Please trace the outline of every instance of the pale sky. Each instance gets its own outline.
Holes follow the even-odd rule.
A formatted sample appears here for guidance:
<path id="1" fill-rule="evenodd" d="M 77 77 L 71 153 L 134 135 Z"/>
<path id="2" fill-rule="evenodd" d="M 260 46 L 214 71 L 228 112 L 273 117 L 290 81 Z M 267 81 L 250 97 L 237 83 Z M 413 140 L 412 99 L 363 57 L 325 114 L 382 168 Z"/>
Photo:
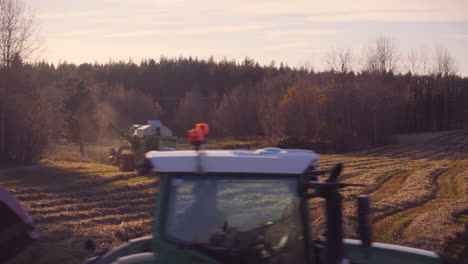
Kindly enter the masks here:
<path id="1" fill-rule="evenodd" d="M 27 2 L 37 17 L 44 49 L 40 56 L 44 59 L 52 62 L 65 61 L 78 63 L 85 62 L 105 62 L 131 59 L 136 62 L 146 58 L 190 56 L 201 58 L 212 56 L 218 61 L 224 57 L 241 60 L 246 57 L 252 58 L 264 65 L 273 60 L 282 61 L 291 66 L 311 65 L 316 69 L 324 68 L 324 57 L 331 47 L 350 48 L 355 58 L 355 69 L 359 70 L 364 46 L 370 41 L 382 35 L 393 38 L 399 46 L 402 61 L 410 48 L 424 49 L 432 54 L 437 46 L 446 47 L 456 59 L 460 74 L 468 76 L 468 0 L 404 0 L 380 1 L 374 0 L 312 1 L 238 0 L 234 1 L 210 0 L 205 1 L 149 0 L 28 0 Z M 403 65 L 399 70 L 405 70 Z"/>

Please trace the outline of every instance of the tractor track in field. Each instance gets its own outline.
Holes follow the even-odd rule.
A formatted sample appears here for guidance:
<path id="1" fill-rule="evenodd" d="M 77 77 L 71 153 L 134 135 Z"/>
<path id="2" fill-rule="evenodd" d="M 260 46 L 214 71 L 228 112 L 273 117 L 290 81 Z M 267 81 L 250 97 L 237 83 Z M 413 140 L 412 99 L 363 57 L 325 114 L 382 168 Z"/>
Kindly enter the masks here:
<path id="1" fill-rule="evenodd" d="M 463 227 L 454 221 L 454 216 L 465 210 L 468 199 L 456 191 L 457 187 L 453 185 L 453 177 L 457 177 L 467 172 L 455 172 L 447 170 L 439 175 L 432 189 L 432 195 L 431 199 L 424 199 L 402 208 L 374 218 L 376 231 L 380 239 L 384 239 L 396 243 L 402 243 L 417 247 L 436 247 L 439 251 L 443 251 L 440 247 L 459 233 L 464 231 Z M 449 186 L 442 186 L 445 184 Z"/>

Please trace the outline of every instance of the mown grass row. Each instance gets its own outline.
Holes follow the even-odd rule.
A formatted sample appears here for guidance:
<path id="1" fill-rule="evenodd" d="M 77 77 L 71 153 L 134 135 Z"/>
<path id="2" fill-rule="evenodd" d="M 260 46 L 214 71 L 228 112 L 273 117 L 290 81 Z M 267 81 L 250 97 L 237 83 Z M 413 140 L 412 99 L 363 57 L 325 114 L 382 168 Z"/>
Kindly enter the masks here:
<path id="1" fill-rule="evenodd" d="M 29 210 L 41 235 L 40 239 L 11 263 L 79 263 L 91 253 L 84 250 L 84 240 L 91 238 L 96 240 L 99 249 L 116 246 L 129 238 L 150 234 L 156 188 L 155 179 L 150 177 L 138 177 L 133 173 L 120 173 L 116 167 L 93 163 L 53 161 L 49 160 L 38 166 L 0 170 L 0 184 L 13 191 Z"/>
<path id="2" fill-rule="evenodd" d="M 344 162 L 345 170 L 341 179 L 345 182 L 367 184 L 366 188 L 356 188 L 342 191 L 345 197 L 345 230 L 348 235 L 355 236 L 356 216 L 355 197 L 359 194 L 370 194 L 373 207 L 374 232 L 376 241 L 400 244 L 443 252 L 459 259 L 466 258 L 468 249 L 466 236 L 460 235 L 466 233 L 468 229 L 463 222 L 464 216 L 460 212 L 468 205 L 467 194 L 467 173 L 468 158 L 466 144 L 462 142 L 456 142 L 461 138 L 454 135 L 452 145 L 400 146 L 389 146 L 363 152 L 345 155 L 332 155 L 325 158 L 323 165 L 330 167 L 335 163 Z M 323 229 L 324 221 L 322 209 L 317 209 L 320 203 L 316 203 L 312 214 L 316 228 Z M 357 156 L 353 162 L 353 155 Z"/>

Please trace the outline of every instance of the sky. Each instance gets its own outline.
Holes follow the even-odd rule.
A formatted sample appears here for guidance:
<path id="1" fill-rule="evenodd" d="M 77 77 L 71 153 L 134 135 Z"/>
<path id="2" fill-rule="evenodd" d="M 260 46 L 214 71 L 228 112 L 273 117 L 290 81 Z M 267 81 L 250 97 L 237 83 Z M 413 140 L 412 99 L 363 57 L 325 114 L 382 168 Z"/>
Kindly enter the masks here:
<path id="1" fill-rule="evenodd" d="M 400 71 L 406 71 L 406 57 L 409 50 L 418 49 L 432 55 L 437 47 L 446 48 L 456 60 L 460 74 L 468 77 L 468 0 L 394 0 L 390 1 L 348 0 L 337 1 L 255 0 L 238 0 L 234 1 L 212 0 L 184 1 L 168 0 L 25 0 L 35 15 L 39 26 L 39 36 L 43 47 L 38 57 L 54 63 L 64 61 L 77 63 L 90 62 L 126 61 L 130 59 L 136 62 L 149 58 L 189 56 L 201 58 L 214 57 L 216 61 L 224 58 L 240 60 L 249 57 L 263 64 L 284 62 L 293 67 L 306 66 L 321 70 L 325 68 L 325 57 L 331 48 L 347 48 L 352 50 L 354 69 L 360 70 L 363 64 L 364 47 L 381 36 L 390 37 L 397 44 L 400 60 Z"/>

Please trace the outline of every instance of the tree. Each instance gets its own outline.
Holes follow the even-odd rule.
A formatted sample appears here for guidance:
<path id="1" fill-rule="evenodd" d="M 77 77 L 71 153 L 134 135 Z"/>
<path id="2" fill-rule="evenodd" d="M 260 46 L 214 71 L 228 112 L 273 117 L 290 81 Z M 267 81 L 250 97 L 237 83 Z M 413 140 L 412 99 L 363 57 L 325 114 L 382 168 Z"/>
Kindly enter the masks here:
<path id="1" fill-rule="evenodd" d="M 449 52 L 446 48 L 441 47 L 437 47 L 436 50 L 434 59 L 433 72 L 436 76 L 446 77 L 456 75 L 458 69 L 456 64 L 455 59 Z"/>
<path id="2" fill-rule="evenodd" d="M 328 67 L 331 71 L 343 74 L 345 74 L 351 71 L 352 71 L 352 63 L 353 59 L 352 57 L 351 50 L 347 48 L 342 48 L 338 49 L 334 48 L 331 48 L 327 54 L 326 59 L 326 63 Z"/>
<path id="3" fill-rule="evenodd" d="M 23 65 L 20 57 L 15 55 L 15 59 L 12 61 L 9 82 L 15 89 L 10 92 L 9 99 L 9 103 L 5 111 L 7 116 L 5 128 L 6 144 L 2 147 L 6 150 L 1 157 L 0 161 L 7 162 L 27 164 L 31 163 L 39 159 L 42 152 L 47 143 L 49 114 L 41 97 L 38 92 L 35 81 L 32 77 L 30 65 Z"/>
<path id="4" fill-rule="evenodd" d="M 297 86 L 289 87 L 279 104 L 279 108 L 283 117 L 284 127 L 287 128 L 286 134 L 289 136 L 298 137 L 320 138 L 327 132 L 326 129 L 325 107 L 328 99 L 324 89 L 321 87 L 308 80 L 303 80 L 296 82 Z"/>
<path id="5" fill-rule="evenodd" d="M 215 117 L 218 124 L 223 132 L 223 136 L 249 136 L 258 135 L 261 133 L 261 129 L 256 111 L 257 107 L 257 94 L 253 86 L 239 86 L 224 95 L 217 109 Z"/>
<path id="6" fill-rule="evenodd" d="M 182 132 L 180 131 L 185 131 L 191 128 L 194 124 L 199 123 L 204 121 L 204 116 L 205 111 L 204 110 L 203 97 L 200 92 L 196 88 L 192 91 L 188 91 L 179 103 L 177 110 L 174 116 L 175 122 L 174 120 L 175 126 L 177 131 Z"/>
<path id="7" fill-rule="evenodd" d="M 421 64 L 421 74 L 423 75 L 427 75 L 429 70 L 428 67 L 429 57 L 429 53 L 427 49 L 428 48 L 423 47 L 420 49 L 419 56 Z"/>
<path id="8" fill-rule="evenodd" d="M 405 65 L 407 69 L 412 75 L 416 75 L 419 71 L 420 64 L 419 55 L 417 49 L 412 49 L 407 52 L 407 53 Z"/>
<path id="9" fill-rule="evenodd" d="M 16 56 L 24 59 L 34 50 L 35 44 L 33 39 L 35 31 L 35 22 L 30 12 L 28 12 L 22 0 L 0 0 L 0 64 L 2 67 L 4 72 L 4 76 L 0 95 L 2 99 L 1 105 L 0 138 L 0 156 L 5 156 L 6 137 L 6 111 L 8 102 L 10 85 L 8 81 L 12 64 Z"/>
<path id="10" fill-rule="evenodd" d="M 373 41 L 369 42 L 369 43 L 365 51 L 366 61 L 365 69 L 367 72 L 379 74 L 395 73 L 397 70 L 397 65 L 399 57 L 396 42 L 392 39 L 388 37 L 382 36 Z"/>
<path id="11" fill-rule="evenodd" d="M 78 142 L 80 146 L 80 153 L 84 154 L 84 143 L 95 138 L 98 134 L 96 131 L 97 126 L 96 121 L 96 105 L 91 93 L 86 84 L 83 80 L 79 80 L 75 84 L 69 97 L 64 100 L 64 113 L 66 128 L 66 134 L 69 139 L 75 142 Z"/>

